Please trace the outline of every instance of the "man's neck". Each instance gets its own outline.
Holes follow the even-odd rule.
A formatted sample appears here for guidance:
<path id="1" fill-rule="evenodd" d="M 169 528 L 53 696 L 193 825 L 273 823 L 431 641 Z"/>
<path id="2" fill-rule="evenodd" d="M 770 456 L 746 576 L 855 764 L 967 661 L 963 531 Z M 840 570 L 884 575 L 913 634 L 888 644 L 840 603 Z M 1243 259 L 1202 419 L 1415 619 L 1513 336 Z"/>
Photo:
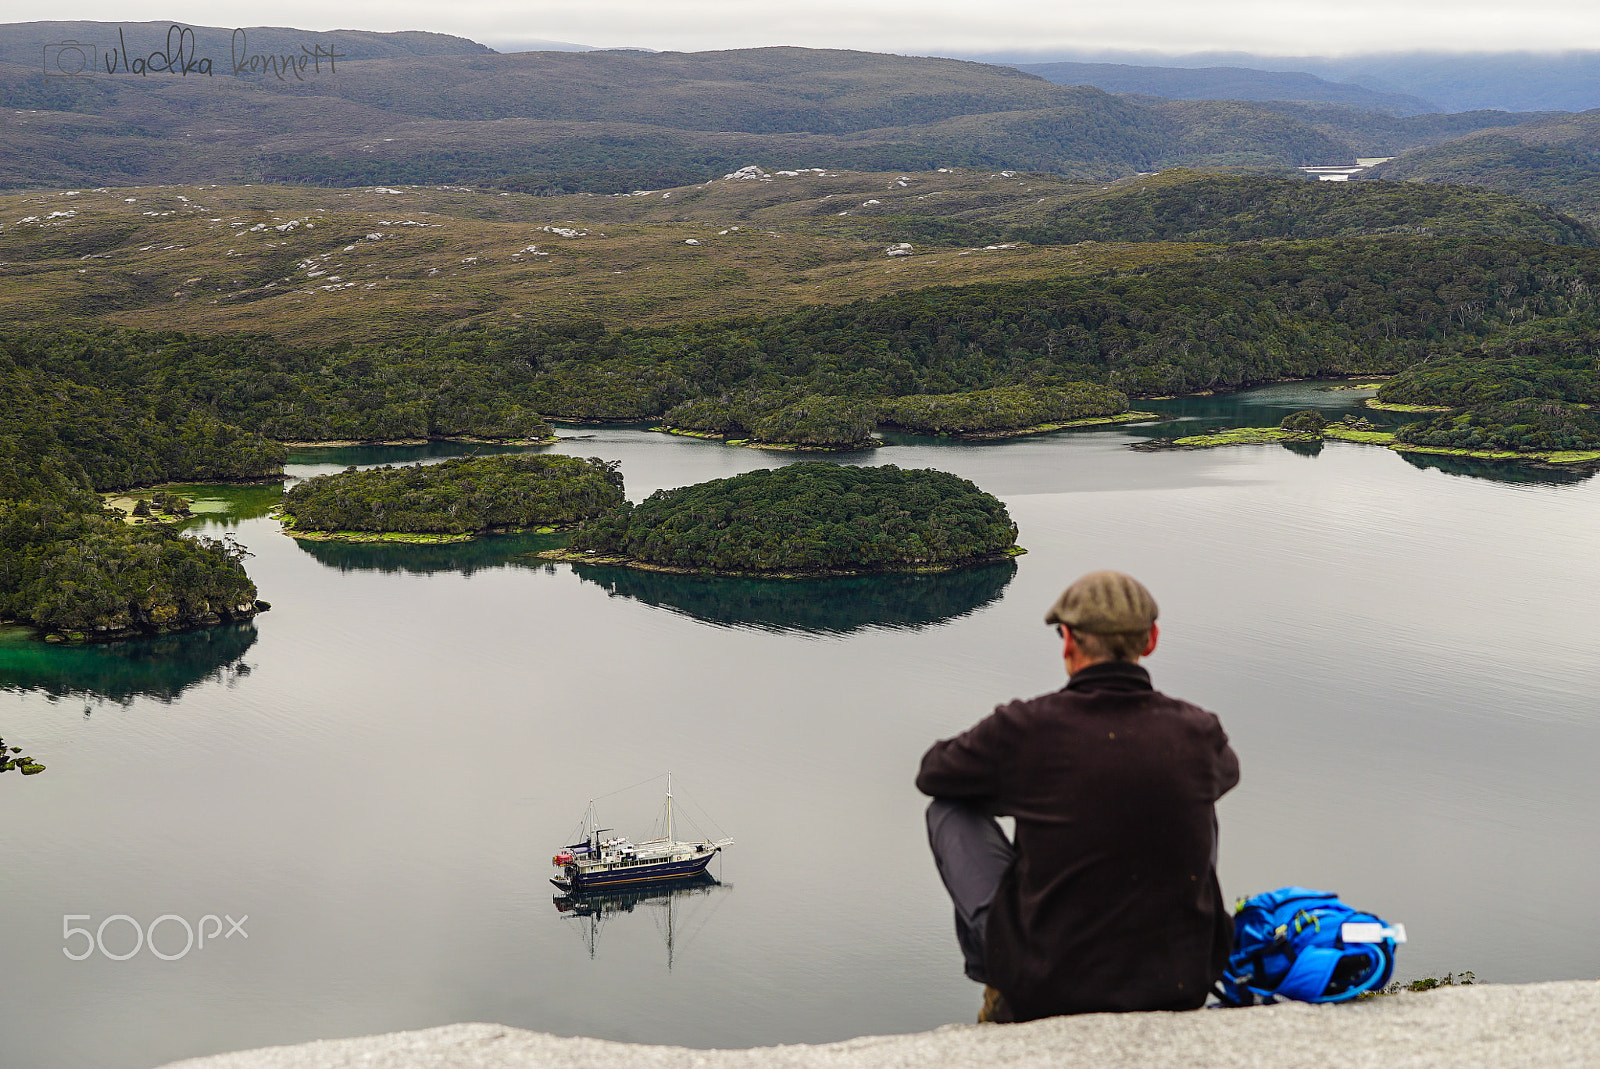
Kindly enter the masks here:
<path id="1" fill-rule="evenodd" d="M 1126 664 L 1137 665 L 1139 658 L 1134 658 L 1120 661 L 1115 658 L 1108 658 L 1092 659 L 1076 653 L 1066 658 L 1066 666 L 1069 678 L 1090 667 L 1103 664 Z"/>

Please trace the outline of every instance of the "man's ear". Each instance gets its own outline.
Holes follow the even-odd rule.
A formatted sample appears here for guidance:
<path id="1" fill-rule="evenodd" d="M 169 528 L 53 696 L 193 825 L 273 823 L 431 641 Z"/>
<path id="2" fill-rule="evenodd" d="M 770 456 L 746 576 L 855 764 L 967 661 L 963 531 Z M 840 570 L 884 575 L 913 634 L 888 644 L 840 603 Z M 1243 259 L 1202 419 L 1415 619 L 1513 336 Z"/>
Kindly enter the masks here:
<path id="1" fill-rule="evenodd" d="M 1154 652 L 1157 646 L 1159 635 L 1159 628 L 1156 623 L 1152 623 L 1150 630 L 1149 637 L 1141 656 L 1147 656 Z"/>

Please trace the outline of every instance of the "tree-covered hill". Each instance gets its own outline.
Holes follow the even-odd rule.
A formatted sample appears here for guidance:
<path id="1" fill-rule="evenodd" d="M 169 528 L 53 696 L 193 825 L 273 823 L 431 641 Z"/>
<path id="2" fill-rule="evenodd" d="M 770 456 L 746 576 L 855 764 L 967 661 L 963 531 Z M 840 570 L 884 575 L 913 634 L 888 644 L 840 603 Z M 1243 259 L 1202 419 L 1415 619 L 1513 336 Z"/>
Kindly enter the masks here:
<path id="1" fill-rule="evenodd" d="M 1001 557 L 1015 548 L 1016 529 L 1002 503 L 965 479 L 940 471 L 803 463 L 657 492 L 645 501 L 584 525 L 573 537 L 568 554 L 619 557 L 642 564 L 726 573 L 791 574 L 943 569 Z"/>
<path id="2" fill-rule="evenodd" d="M 795 389 L 825 395 L 876 398 L 1089 381 L 1136 396 L 1228 387 L 1279 378 L 1404 368 L 1429 357 L 1472 348 L 1530 319 L 1592 312 L 1600 279 L 1600 251 L 1525 242 L 1370 238 L 1308 243 L 1240 244 L 1185 261 L 1099 276 L 921 291 L 771 317 L 636 330 L 609 330 L 597 322 L 527 330 L 504 342 L 524 353 L 540 372 L 531 392 L 540 411 L 562 418 L 648 418 L 690 398 L 753 390 Z"/>
<path id="3" fill-rule="evenodd" d="M 1371 171 L 1372 177 L 1400 181 L 1458 183 L 1501 191 L 1546 204 L 1587 221 L 1600 220 L 1600 110 L 1570 115 L 1560 115 L 1515 127 L 1484 132 L 1408 152 Z"/>
<path id="4" fill-rule="evenodd" d="M 1600 447 L 1600 422 L 1585 408 L 1555 400 L 1526 399 L 1485 405 L 1467 411 L 1445 414 L 1403 427 L 1395 434 L 1398 441 L 1417 445 L 1458 449 L 1527 452 L 1594 450 Z"/>
<path id="5" fill-rule="evenodd" d="M 595 458 L 587 460 L 562 455 L 512 454 L 447 460 L 438 464 L 357 470 L 314 477 L 286 490 L 282 512 L 295 531 L 436 533 L 457 535 L 487 531 L 566 526 L 598 516 L 623 504 L 622 477 L 613 467 Z"/>
<path id="6" fill-rule="evenodd" d="M 1010 237 L 1038 244 L 1064 244 L 1082 241 L 1173 241 L 1222 243 L 1264 239 L 1309 240 L 1395 234 L 1537 240 L 1555 244 L 1597 246 L 1600 239 L 1589 226 L 1546 206 L 1484 190 L 1463 187 L 1392 182 L 1330 183 L 1257 175 L 1225 175 L 1173 170 L 1066 202 L 1037 224 L 1017 227 Z"/>
<path id="7" fill-rule="evenodd" d="M 1453 409 L 1488 406 L 1530 398 L 1594 405 L 1600 403 L 1600 331 L 1592 320 L 1562 323 L 1566 331 L 1517 332 L 1511 336 L 1465 352 L 1450 354 L 1412 366 L 1383 384 L 1378 393 L 1379 401 L 1391 404 L 1438 406 Z"/>
<path id="8" fill-rule="evenodd" d="M 100 328 L 86 331 L 63 329 L 0 335 L 0 376 L 13 375 L 19 391 L 57 391 L 83 402 L 51 426 L 82 437 L 82 452 L 104 454 L 94 470 L 96 485 L 104 488 L 170 480 L 225 479 L 263 475 L 281 466 L 282 450 L 259 440 L 367 440 L 456 437 L 522 439 L 547 437 L 551 429 L 527 404 L 532 374 L 525 361 L 485 348 L 482 339 L 412 339 L 409 344 L 354 349 L 346 342 L 318 349 L 285 345 L 266 335 L 206 336 Z M 136 445 L 140 426 L 128 408 L 149 411 L 162 426 L 173 424 L 181 430 L 168 449 L 192 442 L 191 452 L 209 449 L 227 454 L 229 461 L 189 461 L 152 467 L 157 451 Z M 244 459 L 264 450 L 262 463 Z M 53 394 L 41 403 L 61 403 Z"/>

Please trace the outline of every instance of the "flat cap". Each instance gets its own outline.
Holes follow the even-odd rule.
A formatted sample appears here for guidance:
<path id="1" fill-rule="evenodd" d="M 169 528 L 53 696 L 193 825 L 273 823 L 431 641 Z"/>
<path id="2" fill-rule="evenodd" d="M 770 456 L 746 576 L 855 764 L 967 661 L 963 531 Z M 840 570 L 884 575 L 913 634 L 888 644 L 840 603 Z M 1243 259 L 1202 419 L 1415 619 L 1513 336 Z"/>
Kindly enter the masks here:
<path id="1" fill-rule="evenodd" d="M 1072 629 L 1094 634 L 1134 633 L 1148 630 L 1158 617 L 1158 606 L 1151 594 L 1140 582 L 1123 573 L 1108 570 L 1089 573 L 1068 586 L 1044 618 L 1047 624 L 1060 624 Z"/>

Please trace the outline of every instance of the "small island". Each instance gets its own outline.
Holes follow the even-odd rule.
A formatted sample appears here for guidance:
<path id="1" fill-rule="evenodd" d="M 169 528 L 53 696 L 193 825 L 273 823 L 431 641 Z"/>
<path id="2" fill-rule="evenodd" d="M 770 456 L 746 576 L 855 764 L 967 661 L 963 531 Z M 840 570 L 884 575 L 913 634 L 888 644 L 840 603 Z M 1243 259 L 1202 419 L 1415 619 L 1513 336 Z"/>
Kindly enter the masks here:
<path id="1" fill-rule="evenodd" d="M 1569 469 L 1600 464 L 1600 420 L 1580 405 L 1548 400 L 1528 399 L 1467 410 L 1448 410 L 1429 420 L 1407 424 L 1392 432 L 1378 429 L 1368 421 L 1351 415 L 1336 423 L 1309 409 L 1285 417 L 1278 427 L 1235 428 L 1206 434 L 1141 443 L 1132 447 L 1139 450 L 1203 449 L 1234 445 L 1319 442 L 1325 439 L 1384 446 L 1396 451 L 1553 466 Z"/>
<path id="2" fill-rule="evenodd" d="M 626 506 L 578 528 L 567 549 L 542 552 L 546 559 L 677 572 L 788 578 L 894 572 L 939 572 L 1003 559 L 1023 552 L 1016 545 L 1017 529 L 1002 502 L 967 480 L 935 469 L 903 470 L 893 465 L 870 467 L 807 462 L 661 491 L 636 506 Z"/>
<path id="3" fill-rule="evenodd" d="M 281 515 L 286 532 L 297 538 L 355 541 L 429 542 L 464 541 L 490 532 L 560 530 L 623 506 L 622 478 L 614 462 L 546 454 L 505 454 L 447 460 L 438 464 L 348 471 L 309 479 L 286 490 Z"/>
<path id="4" fill-rule="evenodd" d="M 797 451 L 843 452 L 874 448 L 882 443 L 873 436 L 876 412 L 871 402 L 845 397 L 809 394 L 792 400 L 759 394 L 750 394 L 735 397 L 699 398 L 676 406 L 663 415 L 659 429 L 673 433 L 757 448 Z"/>

